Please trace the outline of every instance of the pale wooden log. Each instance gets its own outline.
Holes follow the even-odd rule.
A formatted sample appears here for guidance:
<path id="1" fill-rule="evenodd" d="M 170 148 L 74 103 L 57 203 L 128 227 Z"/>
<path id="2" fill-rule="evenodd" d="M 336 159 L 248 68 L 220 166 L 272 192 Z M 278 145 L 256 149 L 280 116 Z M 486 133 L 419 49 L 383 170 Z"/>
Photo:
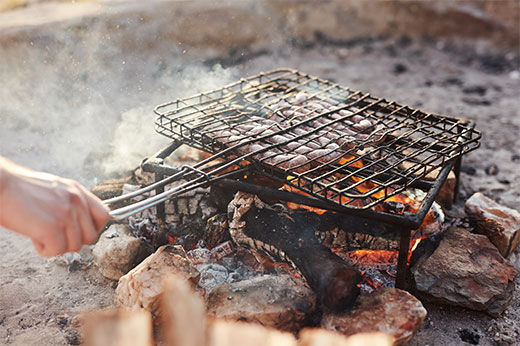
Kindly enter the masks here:
<path id="1" fill-rule="evenodd" d="M 383 333 L 363 333 L 357 334 L 347 337 L 338 333 L 318 328 L 307 328 L 300 331 L 299 336 L 298 346 L 392 346 L 394 343 L 394 339 L 390 336 Z"/>
<path id="2" fill-rule="evenodd" d="M 139 346 L 149 346 L 153 345 L 152 321 L 151 315 L 148 311 L 142 310 L 133 310 L 135 311 L 110 309 L 89 312 L 82 315 L 81 319 L 82 323 L 82 333 L 84 340 L 83 346 L 124 346 L 128 345 Z"/>
<path id="3" fill-rule="evenodd" d="M 180 346 L 201 346 L 206 345 L 206 335 L 205 308 L 203 300 L 191 287 L 183 277 L 178 275 L 170 275 L 165 278 L 163 282 L 163 291 L 160 298 L 159 316 L 160 324 L 160 333 L 165 345 Z"/>
<path id="4" fill-rule="evenodd" d="M 207 346 L 289 346 L 296 346 L 297 344 L 295 337 L 289 333 L 279 331 L 275 329 L 264 327 L 258 324 L 228 321 L 215 319 L 211 321 L 209 326 Z"/>

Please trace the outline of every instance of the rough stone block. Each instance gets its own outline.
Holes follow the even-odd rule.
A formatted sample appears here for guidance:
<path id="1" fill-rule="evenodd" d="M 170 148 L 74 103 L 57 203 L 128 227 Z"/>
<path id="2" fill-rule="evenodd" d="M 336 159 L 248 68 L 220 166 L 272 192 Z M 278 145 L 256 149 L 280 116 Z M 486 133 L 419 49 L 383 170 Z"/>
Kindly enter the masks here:
<path id="1" fill-rule="evenodd" d="M 476 221 L 477 231 L 482 234 L 486 235 L 489 239 L 498 249 L 504 257 L 508 257 L 517 246 L 520 240 L 520 213 L 513 209 L 500 205 L 491 199 L 479 192 L 473 195 L 466 201 L 465 210 L 468 216 Z"/>
<path id="2" fill-rule="evenodd" d="M 407 292 L 393 288 L 388 288 L 384 289 L 380 289 L 368 295 L 359 297 L 357 306 L 351 311 L 347 313 L 335 314 L 325 314 L 322 319 L 321 326 L 328 329 L 337 331 L 348 336 L 360 333 L 381 332 L 389 335 L 395 339 L 395 344 L 400 345 L 405 343 L 410 340 L 420 327 L 427 313 L 422 304 L 419 300 Z"/>
<path id="3" fill-rule="evenodd" d="M 132 309 L 138 309 L 142 308 L 155 314 L 157 313 L 159 297 L 163 290 L 162 283 L 162 279 L 170 274 L 177 274 L 184 278 L 195 286 L 199 279 L 199 273 L 186 256 L 184 251 L 181 246 L 166 245 L 161 247 L 127 274 L 120 278 L 118 285 L 115 292 L 115 305 Z"/>
<path id="4" fill-rule="evenodd" d="M 485 311 L 492 315 L 499 315 L 508 305 L 514 289 L 514 280 L 518 271 L 506 260 L 500 254 L 496 247 L 484 235 L 472 234 L 465 229 L 450 227 L 446 232 L 437 249 L 428 257 L 422 257 L 412 269 L 415 280 L 417 290 L 427 298 L 433 301 L 464 307 L 475 310 Z"/>

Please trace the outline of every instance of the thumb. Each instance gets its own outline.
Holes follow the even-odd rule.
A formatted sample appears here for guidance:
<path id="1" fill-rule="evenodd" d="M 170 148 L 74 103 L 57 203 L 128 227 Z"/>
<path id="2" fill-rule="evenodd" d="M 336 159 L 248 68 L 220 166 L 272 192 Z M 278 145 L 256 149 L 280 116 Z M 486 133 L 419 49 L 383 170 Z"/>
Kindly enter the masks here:
<path id="1" fill-rule="evenodd" d="M 80 184 L 77 184 L 77 186 L 83 193 L 87 202 L 91 216 L 98 233 L 102 229 L 110 218 L 109 211 L 110 211 L 108 207 L 104 205 L 102 201 Z"/>

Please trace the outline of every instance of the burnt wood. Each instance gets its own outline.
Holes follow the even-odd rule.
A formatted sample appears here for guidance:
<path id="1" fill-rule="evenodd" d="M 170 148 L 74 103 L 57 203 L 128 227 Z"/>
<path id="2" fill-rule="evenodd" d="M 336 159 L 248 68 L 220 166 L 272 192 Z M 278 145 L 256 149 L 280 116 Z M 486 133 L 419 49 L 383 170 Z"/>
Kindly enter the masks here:
<path id="1" fill-rule="evenodd" d="M 317 294 L 322 304 L 332 310 L 340 311 L 352 305 L 358 296 L 360 291 L 358 286 L 361 281 L 361 274 L 319 242 L 315 235 L 321 224 L 319 215 L 304 211 L 285 212 L 281 210 L 275 210 L 268 208 L 257 208 L 253 206 L 243 215 L 242 220 L 246 223 L 244 234 L 252 239 L 275 247 L 279 253 L 278 256 L 267 250 L 267 253 L 282 260 L 289 261 L 303 274 L 309 285 Z M 262 250 L 266 246 L 255 242 L 255 249 Z"/>

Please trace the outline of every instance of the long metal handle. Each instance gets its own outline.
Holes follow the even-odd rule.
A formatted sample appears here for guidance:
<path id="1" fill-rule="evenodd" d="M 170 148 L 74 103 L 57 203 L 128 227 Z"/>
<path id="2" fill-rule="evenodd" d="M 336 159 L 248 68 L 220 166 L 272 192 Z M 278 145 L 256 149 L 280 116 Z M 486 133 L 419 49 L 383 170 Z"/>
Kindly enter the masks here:
<path id="1" fill-rule="evenodd" d="M 237 174 L 250 170 L 249 165 L 244 166 L 240 166 L 227 172 L 217 176 L 218 173 L 236 163 L 233 159 L 232 161 L 219 164 L 210 168 L 210 172 L 207 173 L 202 170 L 197 168 L 198 164 L 194 166 L 182 166 L 180 171 L 175 174 L 141 189 L 113 198 L 105 200 L 104 204 L 108 206 L 118 202 L 128 201 L 135 197 L 142 196 L 151 191 L 176 181 L 189 177 L 194 173 L 200 175 L 178 186 L 174 187 L 163 192 L 145 199 L 117 209 L 111 210 L 109 213 L 112 219 L 121 220 L 165 201 L 192 190 L 203 186 L 218 180 L 225 179 Z"/>
<path id="2" fill-rule="evenodd" d="M 156 205 L 157 204 L 165 201 L 173 197 L 203 185 L 207 183 L 207 179 L 204 177 L 199 177 L 185 183 L 138 202 L 110 211 L 110 215 L 113 219 L 120 220 Z M 171 182 L 172 176 L 147 187 L 122 196 L 116 200 L 120 201 L 139 196 L 151 190 L 150 186 L 158 187 L 163 186 Z M 177 176 L 181 173 L 186 173 L 181 171 Z M 182 179 L 181 175 L 178 179 Z"/>

